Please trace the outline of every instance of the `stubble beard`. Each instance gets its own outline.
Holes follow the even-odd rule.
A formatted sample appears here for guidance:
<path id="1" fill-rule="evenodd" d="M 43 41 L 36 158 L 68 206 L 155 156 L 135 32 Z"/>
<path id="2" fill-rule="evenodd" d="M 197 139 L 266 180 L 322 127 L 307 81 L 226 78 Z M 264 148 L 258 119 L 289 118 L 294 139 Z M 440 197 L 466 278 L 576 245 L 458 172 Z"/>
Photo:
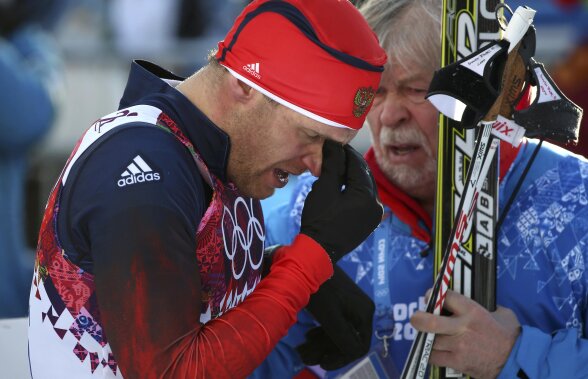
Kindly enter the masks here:
<path id="1" fill-rule="evenodd" d="M 268 197 L 273 193 L 267 193 L 268 191 L 264 190 L 260 184 L 261 179 L 259 173 L 256 172 L 254 164 L 256 160 L 255 155 L 251 153 L 251 150 L 246 147 L 246 143 L 237 144 L 232 144 L 227 171 L 227 175 L 230 180 L 237 188 L 240 195 L 257 199 L 262 199 Z"/>
<path id="2" fill-rule="evenodd" d="M 262 123 L 258 123 L 258 119 L 263 120 L 263 113 L 250 112 L 249 114 L 239 114 L 235 113 L 230 117 L 230 121 L 233 125 L 231 136 L 231 144 L 227 170 L 227 177 L 237 188 L 240 195 L 256 199 L 263 199 L 273 195 L 274 189 L 265 188 L 262 182 L 262 178 L 263 172 L 255 165 L 264 161 L 262 154 L 267 147 L 259 144 L 260 141 L 264 141 L 266 138 L 261 128 L 266 127 Z"/>

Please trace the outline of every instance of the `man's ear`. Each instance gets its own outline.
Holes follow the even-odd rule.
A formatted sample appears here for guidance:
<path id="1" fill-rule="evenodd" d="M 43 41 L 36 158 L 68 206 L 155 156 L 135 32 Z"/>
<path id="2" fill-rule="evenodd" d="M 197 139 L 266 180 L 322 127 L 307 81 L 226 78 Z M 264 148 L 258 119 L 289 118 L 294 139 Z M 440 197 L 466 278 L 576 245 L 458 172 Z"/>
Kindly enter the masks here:
<path id="1" fill-rule="evenodd" d="M 232 75 L 228 75 L 229 87 L 230 92 L 232 96 L 236 101 L 241 102 L 247 102 L 251 100 L 256 92 L 252 87 Z"/>

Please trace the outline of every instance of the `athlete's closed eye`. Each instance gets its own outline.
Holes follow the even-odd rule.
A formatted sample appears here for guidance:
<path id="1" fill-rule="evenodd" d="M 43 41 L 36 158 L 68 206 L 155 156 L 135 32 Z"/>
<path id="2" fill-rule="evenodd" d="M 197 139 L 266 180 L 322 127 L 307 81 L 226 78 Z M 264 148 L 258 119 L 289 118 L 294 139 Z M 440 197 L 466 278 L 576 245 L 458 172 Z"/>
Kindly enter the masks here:
<path id="1" fill-rule="evenodd" d="M 306 131 L 305 133 L 307 138 L 314 142 L 315 141 L 319 141 L 324 138 L 323 137 L 323 136 L 315 132 Z"/>

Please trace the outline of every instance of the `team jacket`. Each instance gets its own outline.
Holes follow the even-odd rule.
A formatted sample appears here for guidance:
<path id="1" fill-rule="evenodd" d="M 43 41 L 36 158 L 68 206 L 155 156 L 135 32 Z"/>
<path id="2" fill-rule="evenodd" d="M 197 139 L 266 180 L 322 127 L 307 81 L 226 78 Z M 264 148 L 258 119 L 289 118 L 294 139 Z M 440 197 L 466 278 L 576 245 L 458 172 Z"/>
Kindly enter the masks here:
<path id="1" fill-rule="evenodd" d="M 180 78 L 147 62 L 134 63 L 119 110 L 94 122 L 75 147 L 49 198 L 41 228 L 30 298 L 29 356 L 33 378 L 136 378 L 245 377 L 260 363 L 295 320 L 296 313 L 307 303 L 309 295 L 333 273 L 329 258 L 319 245 L 308 237 L 298 237 L 293 245 L 277 252 L 270 274 L 260 283 L 265 233 L 260 201 L 241 196 L 226 176 L 230 139 L 173 86 Z M 291 288 L 294 280 L 299 286 Z"/>
<path id="2" fill-rule="evenodd" d="M 511 207 L 498 235 L 497 304 L 513 309 L 522 326 L 522 331 L 499 378 L 516 378 L 520 369 L 530 378 L 588 378 L 588 344 L 585 327 L 588 316 L 588 273 L 585 266 L 588 260 L 588 161 L 545 142 Z M 401 372 L 416 332 L 408 320 L 415 310 L 425 308 L 424 293 L 433 283 L 433 251 L 430 242 L 430 221 L 417 210 L 408 218 L 405 212 L 395 212 L 386 206 L 386 218 L 375 232 L 355 250 L 338 263 L 376 303 L 372 350 L 381 349 L 382 337 L 390 330 L 377 330 L 382 324 L 382 313 L 387 316 L 393 325 L 390 348 L 397 373 Z M 254 377 L 291 377 L 304 367 L 293 348 L 304 341 L 304 332 L 315 324 L 310 315 L 304 311 L 299 314 L 297 323 L 255 373 Z M 299 181 L 289 203 L 276 208 L 266 217 L 267 231 L 266 241 L 271 244 L 288 243 L 299 228 L 301 206 L 314 178 L 308 176 Z M 528 140 L 518 153 L 500 186 L 500 197 L 505 203 L 512 192 L 537 143 Z M 381 288 L 381 269 L 387 272 L 387 285 L 391 302 L 390 308 L 378 304 L 375 288 Z M 336 377 L 350 367 L 327 373 L 327 377 Z M 386 258 L 383 262 L 377 252 L 385 245 Z M 411 201 L 403 193 L 394 201 Z M 414 209 L 414 202 L 404 207 Z M 379 190 L 382 200 L 387 195 Z"/>

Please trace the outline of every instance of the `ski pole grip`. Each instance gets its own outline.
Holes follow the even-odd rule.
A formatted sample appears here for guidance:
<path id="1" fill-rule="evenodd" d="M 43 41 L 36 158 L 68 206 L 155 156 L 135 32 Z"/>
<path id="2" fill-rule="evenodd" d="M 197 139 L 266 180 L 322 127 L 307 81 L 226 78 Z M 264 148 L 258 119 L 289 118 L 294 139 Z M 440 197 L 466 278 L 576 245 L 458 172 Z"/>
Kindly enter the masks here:
<path id="1" fill-rule="evenodd" d="M 510 44 L 508 51 L 510 53 L 523 37 L 532 23 L 536 11 L 526 6 L 519 6 L 513 14 L 504 33 L 504 37 Z"/>

